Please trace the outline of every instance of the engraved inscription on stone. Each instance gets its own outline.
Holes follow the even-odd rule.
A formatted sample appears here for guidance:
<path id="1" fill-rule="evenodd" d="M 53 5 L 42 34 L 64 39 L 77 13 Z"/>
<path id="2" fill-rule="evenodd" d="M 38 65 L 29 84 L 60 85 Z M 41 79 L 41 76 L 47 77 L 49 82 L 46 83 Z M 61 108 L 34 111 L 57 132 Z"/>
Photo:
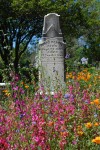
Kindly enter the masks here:
<path id="1" fill-rule="evenodd" d="M 55 57 L 55 61 L 61 61 L 62 59 L 63 57 L 64 59 L 64 51 L 63 51 L 65 44 L 55 39 L 50 40 L 52 39 L 48 40 L 44 43 L 46 44 L 41 45 L 41 61 L 46 61 L 50 60 L 51 62 L 54 61 L 53 57 L 54 59 Z M 44 58 L 45 56 L 45 60 Z"/>
<path id="2" fill-rule="evenodd" d="M 40 80 L 42 81 L 46 81 L 49 77 L 51 85 L 56 85 L 58 79 L 61 84 L 64 83 L 64 58 L 65 42 L 64 44 L 62 34 L 61 32 L 59 22 L 59 15 L 54 13 L 50 13 L 44 17 L 44 23 L 42 37 L 40 45 L 39 43 L 40 55 L 40 60 L 41 64 L 40 64 L 42 69 L 41 69 L 40 73 L 41 75 Z"/>

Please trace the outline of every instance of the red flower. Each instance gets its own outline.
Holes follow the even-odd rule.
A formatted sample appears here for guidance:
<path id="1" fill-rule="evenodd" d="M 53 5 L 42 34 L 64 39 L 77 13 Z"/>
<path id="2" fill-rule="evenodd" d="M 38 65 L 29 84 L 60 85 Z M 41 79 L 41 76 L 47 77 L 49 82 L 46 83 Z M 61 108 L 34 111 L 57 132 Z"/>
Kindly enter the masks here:
<path id="1" fill-rule="evenodd" d="M 8 146 L 8 145 L 5 139 L 4 139 L 0 137 L 0 150 L 7 150 Z"/>

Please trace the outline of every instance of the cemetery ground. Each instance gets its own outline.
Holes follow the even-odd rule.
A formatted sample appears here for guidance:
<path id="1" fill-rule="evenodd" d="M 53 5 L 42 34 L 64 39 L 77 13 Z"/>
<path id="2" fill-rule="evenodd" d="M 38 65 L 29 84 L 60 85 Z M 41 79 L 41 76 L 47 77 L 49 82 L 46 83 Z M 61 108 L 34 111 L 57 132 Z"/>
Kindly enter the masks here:
<path id="1" fill-rule="evenodd" d="M 62 90 L 58 89 L 52 96 L 50 93 L 46 94 L 45 89 L 42 88 L 43 93 L 41 94 L 36 92 L 39 88 L 37 84 L 34 79 L 29 83 L 20 79 L 20 76 L 12 74 L 11 73 L 12 79 L 10 86 L 6 87 L 2 92 L 0 104 L 0 150 L 100 150 L 100 70 L 96 70 L 95 68 L 83 68 L 81 71 L 75 72 L 66 73 L 66 89 Z"/>

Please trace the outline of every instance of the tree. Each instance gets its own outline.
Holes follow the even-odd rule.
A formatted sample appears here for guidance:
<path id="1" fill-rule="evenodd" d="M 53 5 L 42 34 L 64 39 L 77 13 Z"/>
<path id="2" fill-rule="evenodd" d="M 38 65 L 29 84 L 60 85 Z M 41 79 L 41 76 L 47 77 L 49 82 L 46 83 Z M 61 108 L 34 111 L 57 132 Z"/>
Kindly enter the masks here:
<path id="1" fill-rule="evenodd" d="M 14 63 L 14 67 L 17 72 L 18 68 L 18 64 L 22 54 L 24 53 L 33 36 L 41 33 L 41 31 L 43 19 L 40 14 L 42 14 L 38 11 L 36 10 L 39 9 L 38 2 L 33 0 L 26 2 L 28 1 L 21 0 L 19 1 L 15 0 L 11 0 L 5 1 L 7 0 L 1 0 L 0 3 L 0 12 L 1 10 L 0 19 L 0 54 L 3 61 L 6 67 L 9 66 L 9 63 Z"/>
<path id="2" fill-rule="evenodd" d="M 70 0 L 26 0 L 11 0 L 5 1 L 7 0 L 1 0 L 0 3 L 0 54 L 2 59 L 6 67 L 10 65 L 8 64 L 13 61 L 16 72 L 18 69 L 18 64 L 22 54 L 24 53 L 27 48 L 28 44 L 31 42 L 32 38 L 34 35 L 39 36 L 41 36 L 41 33 L 43 25 L 43 19 L 45 14 L 54 12 L 59 14 L 60 16 L 60 20 L 61 28 L 63 33 L 64 39 L 70 45 L 72 45 L 71 41 L 75 41 L 73 39 L 78 38 L 82 36 L 86 37 L 88 40 L 88 31 L 93 29 L 92 28 L 94 27 L 94 33 L 95 31 L 95 22 L 97 26 L 97 29 L 99 25 L 98 20 L 98 16 L 99 12 L 96 9 L 98 5 L 96 0 L 86 0 L 88 1 L 82 0 L 74 0 L 76 1 Z"/>

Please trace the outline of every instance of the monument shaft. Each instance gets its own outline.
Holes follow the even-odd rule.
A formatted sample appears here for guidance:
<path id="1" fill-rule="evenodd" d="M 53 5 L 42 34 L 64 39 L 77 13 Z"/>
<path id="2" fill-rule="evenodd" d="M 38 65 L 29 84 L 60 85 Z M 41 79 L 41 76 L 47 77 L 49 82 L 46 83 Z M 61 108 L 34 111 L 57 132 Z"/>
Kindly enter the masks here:
<path id="1" fill-rule="evenodd" d="M 50 82 L 49 85 L 52 86 L 52 87 L 57 85 L 58 84 L 63 84 L 64 82 L 64 57 L 65 43 L 63 41 L 62 34 L 60 29 L 59 20 L 59 15 L 58 15 L 54 13 L 50 13 L 44 17 L 44 24 L 42 36 L 41 43 L 39 43 L 40 51 L 40 59 L 41 65 L 40 63 L 41 68 L 40 73 L 40 81 L 45 84 L 49 84 L 46 82 Z"/>

